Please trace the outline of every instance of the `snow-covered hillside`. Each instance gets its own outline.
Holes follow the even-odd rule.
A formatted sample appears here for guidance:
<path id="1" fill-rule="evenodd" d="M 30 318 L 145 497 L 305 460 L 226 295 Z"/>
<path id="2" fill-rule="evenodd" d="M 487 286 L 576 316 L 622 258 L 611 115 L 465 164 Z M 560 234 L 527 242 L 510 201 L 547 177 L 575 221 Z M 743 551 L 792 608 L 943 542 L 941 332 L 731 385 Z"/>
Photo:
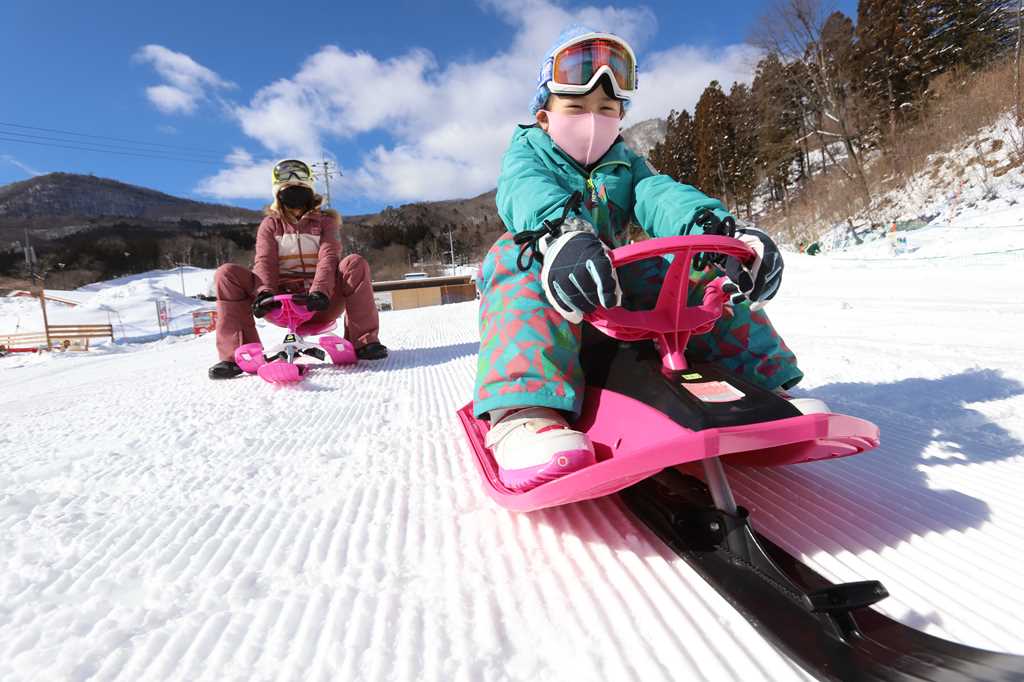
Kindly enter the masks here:
<path id="1" fill-rule="evenodd" d="M 667 128 L 667 123 L 666 119 L 652 118 L 634 124 L 622 131 L 622 136 L 633 151 L 642 156 L 646 156 L 650 153 L 651 149 L 665 139 Z"/>
<path id="2" fill-rule="evenodd" d="M 160 341 L 102 347 L 87 354 L 14 355 L 0 359 L 0 678 L 4 680 L 753 680 L 803 680 L 808 676 L 779 654 L 715 592 L 611 498 L 530 514 L 506 513 L 483 495 L 454 413 L 469 398 L 477 361 L 474 303 L 382 314 L 382 339 L 393 351 L 385 362 L 316 370 L 298 387 L 276 389 L 252 377 L 211 383 L 204 370 L 216 360 L 212 338 L 173 337 Z M 913 250 L 895 257 L 878 243 L 818 257 L 788 254 L 784 292 L 767 309 L 808 374 L 800 390 L 881 426 L 882 447 L 859 457 L 765 471 L 729 469 L 737 496 L 766 534 L 832 580 L 880 579 L 893 595 L 878 607 L 894 618 L 950 640 L 1024 655 L 1024 592 L 1018 579 L 1024 559 L 1024 285 L 1022 252 L 1024 234 L 1000 229 L 929 228 L 911 233 Z M 175 271 L 161 279 L 144 278 L 67 294 L 119 309 L 140 336 L 156 331 L 152 299 L 181 288 Z M 7 328 L 16 302 L 1 300 L 0 319 Z M 61 312 L 69 319 L 86 314 L 85 306 Z M 265 325 L 264 340 L 277 340 L 280 331 Z M 194 272 L 196 290 L 210 273 Z"/>
<path id="3" fill-rule="evenodd" d="M 821 243 L 825 249 L 844 248 L 856 242 L 850 234 L 850 226 L 869 239 L 875 237 L 865 229 L 872 224 L 885 231 L 891 223 L 998 229 L 1005 235 L 1003 240 L 993 240 L 989 246 L 1000 251 L 1005 245 L 1018 244 L 1024 229 L 1024 205 L 1020 202 L 1024 192 L 1024 166 L 1020 162 L 1024 149 L 1024 134 L 1016 126 L 1011 115 L 1007 115 L 949 151 L 930 155 L 925 168 L 900 185 L 875 198 L 871 207 L 856 214 L 845 224 L 837 225 L 823 236 Z M 965 239 L 964 253 L 977 252 L 977 240 Z"/>

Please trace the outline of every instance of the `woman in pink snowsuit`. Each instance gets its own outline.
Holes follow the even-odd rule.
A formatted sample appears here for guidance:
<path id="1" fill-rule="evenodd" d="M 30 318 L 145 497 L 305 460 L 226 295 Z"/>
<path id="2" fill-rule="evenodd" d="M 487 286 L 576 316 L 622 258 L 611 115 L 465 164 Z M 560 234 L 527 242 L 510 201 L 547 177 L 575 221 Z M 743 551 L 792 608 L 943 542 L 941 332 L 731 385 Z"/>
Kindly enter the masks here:
<path id="1" fill-rule="evenodd" d="M 360 359 L 380 359 L 387 356 L 387 350 L 378 340 L 379 321 L 372 290 L 372 280 L 368 262 L 354 253 L 340 259 L 340 217 L 336 211 L 320 208 L 324 199 L 314 191 L 312 169 L 302 161 L 290 159 L 279 162 L 273 169 L 273 201 L 258 229 L 253 270 L 231 263 L 219 266 L 215 276 L 218 317 L 215 340 L 220 361 L 209 369 L 210 379 L 232 378 L 243 372 L 234 361 L 234 350 L 243 344 L 259 342 L 254 318 L 264 316 L 274 306 L 273 295 L 281 293 L 308 293 L 307 308 L 316 312 L 313 321 L 334 321 L 345 311 L 345 338 L 352 342 Z"/>

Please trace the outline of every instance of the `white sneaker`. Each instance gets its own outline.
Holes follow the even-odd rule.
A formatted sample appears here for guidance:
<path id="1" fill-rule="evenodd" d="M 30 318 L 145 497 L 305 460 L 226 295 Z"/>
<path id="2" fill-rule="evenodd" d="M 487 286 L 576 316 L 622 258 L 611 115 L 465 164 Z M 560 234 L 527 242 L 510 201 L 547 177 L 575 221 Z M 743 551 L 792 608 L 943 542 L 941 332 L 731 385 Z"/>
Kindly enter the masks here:
<path id="1" fill-rule="evenodd" d="M 824 413 L 831 413 L 829 406 L 822 400 L 815 398 L 796 398 L 792 396 L 784 389 L 780 387 L 772 391 L 784 398 L 803 414 Z"/>
<path id="2" fill-rule="evenodd" d="M 815 398 L 788 398 L 788 401 L 803 414 L 822 413 L 830 413 L 831 411 L 828 405 L 822 400 Z"/>
<path id="3" fill-rule="evenodd" d="M 544 407 L 525 407 L 492 411 L 492 425 L 485 438 L 485 445 L 489 448 L 499 467 L 499 479 L 509 490 L 524 491 L 592 464 L 596 461 L 592 444 L 586 434 L 573 430 L 558 411 Z"/>

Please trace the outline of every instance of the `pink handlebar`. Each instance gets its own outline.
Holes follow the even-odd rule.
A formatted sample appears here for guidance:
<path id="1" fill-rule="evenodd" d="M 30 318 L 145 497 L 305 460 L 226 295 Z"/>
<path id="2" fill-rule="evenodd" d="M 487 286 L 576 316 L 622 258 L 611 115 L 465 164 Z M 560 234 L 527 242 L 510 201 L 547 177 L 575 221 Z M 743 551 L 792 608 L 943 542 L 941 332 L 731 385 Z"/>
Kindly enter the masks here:
<path id="1" fill-rule="evenodd" d="M 613 265 L 617 267 L 656 256 L 689 252 L 690 256 L 700 252 L 720 253 L 736 257 L 745 262 L 752 260 L 755 255 L 754 251 L 742 241 L 731 237 L 708 235 L 692 235 L 649 239 L 614 249 L 611 253 Z"/>
<path id="2" fill-rule="evenodd" d="M 702 235 L 652 239 L 618 248 L 611 252 L 612 263 L 616 267 L 659 256 L 671 254 L 675 256 L 667 271 L 654 309 L 647 311 L 630 311 L 620 307 L 610 309 L 598 308 L 587 316 L 588 321 L 609 336 L 626 341 L 655 339 L 665 367 L 672 370 L 686 369 L 684 353 L 690 335 L 708 333 L 721 315 L 728 296 L 722 289 L 727 279 L 720 277 L 706 285 L 702 305 L 687 307 L 692 257 L 700 252 L 726 254 L 747 263 L 755 257 L 753 250 L 741 241 L 730 237 Z"/>
<path id="3" fill-rule="evenodd" d="M 274 296 L 274 300 L 280 303 L 280 307 L 271 310 L 265 317 L 274 324 L 288 329 L 293 332 L 316 314 L 309 310 L 303 305 L 307 296 L 300 294 L 280 294 Z"/>

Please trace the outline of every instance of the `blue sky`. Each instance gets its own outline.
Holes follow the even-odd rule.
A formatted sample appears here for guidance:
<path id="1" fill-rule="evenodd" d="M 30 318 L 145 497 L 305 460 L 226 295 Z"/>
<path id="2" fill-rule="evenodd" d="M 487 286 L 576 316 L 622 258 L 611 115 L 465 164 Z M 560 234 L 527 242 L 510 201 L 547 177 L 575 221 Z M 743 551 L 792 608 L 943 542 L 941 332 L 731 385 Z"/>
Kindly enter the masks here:
<path id="1" fill-rule="evenodd" d="M 727 82 L 748 77 L 757 54 L 743 43 L 770 2 L 763 0 L 699 3 L 677 0 L 609 5 L 523 0 L 519 2 L 345 2 L 179 1 L 168 3 L 57 0 L 7 3 L 0 32 L 4 105 L 0 110 L 0 185 L 50 171 L 90 173 L 193 198 L 256 207 L 269 200 L 269 164 L 282 156 L 329 157 L 345 171 L 332 185 L 334 205 L 346 213 L 360 213 L 415 200 L 470 196 L 493 187 L 502 152 L 515 123 L 528 120 L 527 107 L 541 55 L 566 22 L 577 21 L 621 33 L 633 42 L 641 62 L 641 89 L 626 124 L 692 105 L 711 77 Z M 101 146 L 125 156 L 42 145 Z M 838 8 L 854 16 L 856 0 L 840 0 Z M 98 136 L 90 139 L 51 130 Z"/>

